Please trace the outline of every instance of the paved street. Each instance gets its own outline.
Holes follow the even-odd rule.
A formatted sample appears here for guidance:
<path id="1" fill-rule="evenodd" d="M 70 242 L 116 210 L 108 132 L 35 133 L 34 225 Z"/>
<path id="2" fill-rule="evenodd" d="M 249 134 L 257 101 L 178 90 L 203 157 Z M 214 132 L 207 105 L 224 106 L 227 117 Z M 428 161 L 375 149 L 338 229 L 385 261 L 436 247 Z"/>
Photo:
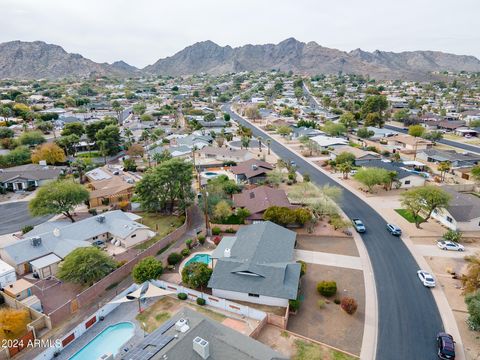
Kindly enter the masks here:
<path id="1" fill-rule="evenodd" d="M 27 225 L 31 225 L 34 226 L 46 221 L 53 216 L 32 217 L 29 212 L 28 207 L 28 201 L 19 201 L 17 202 L 12 202 L 0 204 L 0 235 L 16 232 L 21 230 L 21 228 Z"/>
<path id="2" fill-rule="evenodd" d="M 366 225 L 367 231 L 362 237 L 372 263 L 375 278 L 378 297 L 379 324 L 378 333 L 377 359 L 397 360 L 412 359 L 435 359 L 435 335 L 444 328 L 435 302 L 431 292 L 424 288 L 416 279 L 416 271 L 420 268 L 403 242 L 395 241 L 386 230 L 386 222 L 380 215 L 361 199 L 344 188 L 341 209 L 350 217 L 360 217 Z M 254 137 L 259 136 L 272 139 L 271 148 L 279 157 L 287 161 L 294 160 L 300 173 L 309 173 L 312 181 L 321 185 L 326 184 L 341 186 L 299 156 L 287 149 L 267 134 L 254 127 L 249 123 L 231 111 L 227 104 L 222 109 L 230 114 L 232 119 L 245 126 L 252 128 Z"/>

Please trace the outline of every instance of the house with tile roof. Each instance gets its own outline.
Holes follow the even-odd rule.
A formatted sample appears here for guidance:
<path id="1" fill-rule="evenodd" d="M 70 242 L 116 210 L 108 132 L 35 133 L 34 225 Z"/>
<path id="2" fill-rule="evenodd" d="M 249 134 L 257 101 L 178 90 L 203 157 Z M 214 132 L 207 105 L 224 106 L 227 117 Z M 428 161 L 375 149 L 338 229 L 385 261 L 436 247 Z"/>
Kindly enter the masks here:
<path id="1" fill-rule="evenodd" d="M 233 300 L 238 300 L 261 304 L 286 307 L 289 300 L 297 298 L 300 275 L 300 264 L 294 261 L 294 249 L 296 241 L 296 233 L 272 222 L 267 221 L 241 227 L 235 237 L 224 237 L 211 256 L 213 260 L 213 272 L 208 285 L 212 290 L 212 295 Z"/>
<path id="2" fill-rule="evenodd" d="M 237 183 L 247 183 L 251 184 L 258 183 L 265 180 L 268 173 L 274 169 L 273 165 L 264 161 L 259 160 L 255 159 L 252 159 L 239 163 L 228 170 L 232 172 L 234 176 Z"/>

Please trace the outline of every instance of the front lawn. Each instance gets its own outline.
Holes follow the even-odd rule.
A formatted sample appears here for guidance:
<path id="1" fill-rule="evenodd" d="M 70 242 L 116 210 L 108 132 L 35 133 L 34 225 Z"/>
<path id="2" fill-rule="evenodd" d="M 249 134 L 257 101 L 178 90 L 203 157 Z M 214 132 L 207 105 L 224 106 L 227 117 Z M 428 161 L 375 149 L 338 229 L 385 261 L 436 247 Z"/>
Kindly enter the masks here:
<path id="1" fill-rule="evenodd" d="M 185 220 L 184 216 L 163 215 L 151 213 L 138 213 L 138 215 L 143 217 L 138 221 L 147 226 L 158 234 L 153 238 L 134 247 L 136 248 L 141 250 L 146 249 L 172 232 L 183 224 Z"/>
<path id="2" fill-rule="evenodd" d="M 295 347 L 295 355 L 291 358 L 294 360 L 306 360 L 315 359 L 348 360 L 357 359 L 353 357 L 341 352 L 325 347 L 318 345 L 318 344 L 297 339 L 294 343 Z"/>
<path id="3" fill-rule="evenodd" d="M 411 223 L 415 223 L 415 218 L 412 213 L 405 209 L 395 209 L 395 211 L 409 222 Z M 417 216 L 417 218 L 420 222 L 424 220 L 421 216 Z"/>

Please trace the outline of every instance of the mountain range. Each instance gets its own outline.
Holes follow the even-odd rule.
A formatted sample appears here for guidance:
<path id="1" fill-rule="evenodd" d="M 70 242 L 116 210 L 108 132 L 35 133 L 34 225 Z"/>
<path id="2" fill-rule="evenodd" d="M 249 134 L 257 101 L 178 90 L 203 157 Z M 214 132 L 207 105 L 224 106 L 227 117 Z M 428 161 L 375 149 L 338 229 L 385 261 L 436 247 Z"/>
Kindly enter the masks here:
<path id="1" fill-rule="evenodd" d="M 398 53 L 381 51 L 368 52 L 358 49 L 348 52 L 321 46 L 314 42 L 303 43 L 293 38 L 289 38 L 277 44 L 249 45 L 233 48 L 229 46 L 220 46 L 211 41 L 198 42 L 169 57 L 161 59 L 141 70 L 122 61 L 111 63 L 97 63 L 80 55 L 66 52 L 62 47 L 39 41 L 31 42 L 13 41 L 0 44 L 0 78 L 29 79 L 49 78 L 50 79 L 97 76 L 130 77 L 145 75 L 159 75 L 182 76 L 203 73 L 216 75 L 226 73 L 246 71 L 267 71 L 272 69 L 310 75 L 343 73 L 367 75 L 377 79 L 399 79 L 422 80 L 432 78 L 432 71 L 480 71 L 480 60 L 473 56 L 457 55 L 435 51 L 411 51 Z"/>

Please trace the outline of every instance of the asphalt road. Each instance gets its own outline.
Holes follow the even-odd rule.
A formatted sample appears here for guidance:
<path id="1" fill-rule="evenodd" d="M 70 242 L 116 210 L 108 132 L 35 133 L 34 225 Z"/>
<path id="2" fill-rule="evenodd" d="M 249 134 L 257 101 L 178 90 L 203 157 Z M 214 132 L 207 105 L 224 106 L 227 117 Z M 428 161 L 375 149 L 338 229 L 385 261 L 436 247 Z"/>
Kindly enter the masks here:
<path id="1" fill-rule="evenodd" d="M 437 140 L 436 142 L 464 150 L 480 154 L 480 148 L 479 146 L 471 145 L 445 139 L 440 139 L 442 140 Z M 406 133 L 409 131 L 402 128 L 390 125 L 384 125 L 384 128 L 391 130 L 397 131 L 402 133 Z"/>
<path id="2" fill-rule="evenodd" d="M 32 217 L 29 212 L 28 207 L 28 201 L 19 201 L 8 203 L 0 204 L 0 235 L 8 234 L 19 231 L 26 225 L 30 225 L 34 226 L 44 222 L 51 218 L 53 216 Z"/>
<path id="3" fill-rule="evenodd" d="M 378 299 L 378 318 L 379 322 L 377 348 L 377 360 L 398 360 L 415 359 L 423 360 L 436 359 L 436 349 L 435 338 L 437 333 L 443 330 L 443 325 L 431 291 L 423 286 L 418 279 L 416 272 L 419 267 L 407 248 L 401 240 L 389 234 L 386 229 L 386 223 L 378 213 L 361 199 L 343 187 L 343 194 L 340 206 L 345 213 L 351 218 L 359 217 L 366 224 L 367 232 L 362 237 L 368 252 L 373 268 Z M 260 136 L 271 139 L 271 148 L 278 156 L 287 161 L 294 160 L 300 173 L 308 173 L 312 181 L 319 185 L 327 184 L 341 186 L 306 161 L 281 145 L 267 134 L 262 132 L 231 111 L 227 104 L 223 110 L 231 114 L 232 119 L 245 126 L 252 128 L 254 137 Z"/>

